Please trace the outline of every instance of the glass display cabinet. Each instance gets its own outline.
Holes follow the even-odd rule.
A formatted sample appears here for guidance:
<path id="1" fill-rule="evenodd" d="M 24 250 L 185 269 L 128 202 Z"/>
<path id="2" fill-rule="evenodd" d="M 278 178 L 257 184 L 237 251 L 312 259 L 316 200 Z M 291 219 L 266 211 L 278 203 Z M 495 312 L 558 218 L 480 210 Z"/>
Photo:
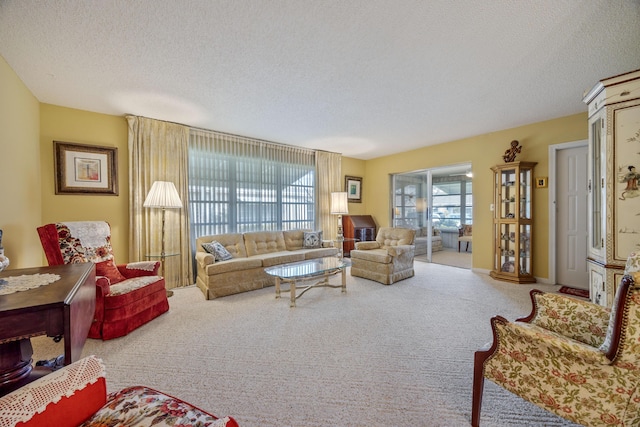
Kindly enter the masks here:
<path id="1" fill-rule="evenodd" d="M 516 161 L 495 166 L 491 168 L 494 173 L 494 204 L 493 208 L 494 216 L 493 224 L 494 234 L 494 264 L 490 276 L 496 279 L 518 283 L 533 283 L 537 281 L 533 275 L 532 245 L 533 227 L 533 170 L 537 163 Z"/>

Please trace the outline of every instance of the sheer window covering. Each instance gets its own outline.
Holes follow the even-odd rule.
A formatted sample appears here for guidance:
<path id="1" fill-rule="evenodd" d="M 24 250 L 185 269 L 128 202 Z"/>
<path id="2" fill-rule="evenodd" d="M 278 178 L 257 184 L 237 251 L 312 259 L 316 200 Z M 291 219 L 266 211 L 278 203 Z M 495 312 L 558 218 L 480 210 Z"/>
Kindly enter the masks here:
<path id="1" fill-rule="evenodd" d="M 192 242 L 199 236 L 217 234 L 263 230 L 286 230 L 302 228 L 314 229 L 317 223 L 316 206 L 316 180 L 315 151 L 222 133 L 192 129 L 190 134 L 189 151 L 189 193 Z"/>

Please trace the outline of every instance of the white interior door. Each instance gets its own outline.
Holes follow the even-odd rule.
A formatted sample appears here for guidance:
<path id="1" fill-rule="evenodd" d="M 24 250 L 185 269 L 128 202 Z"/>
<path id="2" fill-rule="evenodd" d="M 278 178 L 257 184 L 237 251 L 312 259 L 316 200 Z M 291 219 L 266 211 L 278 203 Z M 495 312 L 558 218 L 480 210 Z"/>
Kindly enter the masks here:
<path id="1" fill-rule="evenodd" d="M 556 283 L 577 288 L 588 289 L 589 285 L 586 260 L 587 256 L 587 157 L 588 149 L 586 145 L 558 150 L 556 160 Z"/>

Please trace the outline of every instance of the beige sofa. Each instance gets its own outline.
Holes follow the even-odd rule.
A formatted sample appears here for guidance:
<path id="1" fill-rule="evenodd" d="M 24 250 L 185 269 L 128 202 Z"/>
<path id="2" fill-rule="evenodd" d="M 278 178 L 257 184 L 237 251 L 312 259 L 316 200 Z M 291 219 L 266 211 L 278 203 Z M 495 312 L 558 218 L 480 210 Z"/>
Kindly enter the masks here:
<path id="1" fill-rule="evenodd" d="M 355 249 L 350 252 L 352 264 L 350 272 L 352 276 L 365 278 L 389 285 L 401 280 L 414 276 L 414 246 L 415 230 L 407 228 L 381 227 L 376 237 L 376 241 L 356 242 Z"/>
<path id="2" fill-rule="evenodd" d="M 309 230 L 292 230 L 290 231 L 266 231 L 203 236 L 197 238 L 196 243 L 197 285 L 205 295 L 206 299 L 210 299 L 258 289 L 275 284 L 275 279 L 265 273 L 264 269 L 271 266 L 329 256 L 334 256 L 338 255 L 338 249 L 333 246 L 331 241 L 322 241 L 322 247 L 310 249 L 303 247 L 304 232 Z M 224 261 L 216 261 L 214 255 L 205 251 L 202 244 L 218 241 L 232 255 L 231 259 Z"/>

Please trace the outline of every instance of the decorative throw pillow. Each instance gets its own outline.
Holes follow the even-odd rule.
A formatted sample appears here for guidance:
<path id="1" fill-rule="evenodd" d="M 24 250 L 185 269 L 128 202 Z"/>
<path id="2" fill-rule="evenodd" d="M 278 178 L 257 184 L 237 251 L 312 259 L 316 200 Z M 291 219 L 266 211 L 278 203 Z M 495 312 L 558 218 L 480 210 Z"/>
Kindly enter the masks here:
<path id="1" fill-rule="evenodd" d="M 216 241 L 212 241 L 211 243 L 205 243 L 201 246 L 208 252 L 214 255 L 215 261 L 223 261 L 227 260 L 232 259 L 231 253 L 220 243 Z"/>
<path id="2" fill-rule="evenodd" d="M 112 260 L 108 260 L 96 263 L 96 276 L 103 276 L 108 278 L 111 284 L 118 283 L 126 279 L 120 272 L 117 267 Z"/>
<path id="3" fill-rule="evenodd" d="M 322 248 L 322 231 L 316 231 L 312 232 L 304 232 L 303 243 L 303 248 L 307 249 L 318 248 Z"/>

